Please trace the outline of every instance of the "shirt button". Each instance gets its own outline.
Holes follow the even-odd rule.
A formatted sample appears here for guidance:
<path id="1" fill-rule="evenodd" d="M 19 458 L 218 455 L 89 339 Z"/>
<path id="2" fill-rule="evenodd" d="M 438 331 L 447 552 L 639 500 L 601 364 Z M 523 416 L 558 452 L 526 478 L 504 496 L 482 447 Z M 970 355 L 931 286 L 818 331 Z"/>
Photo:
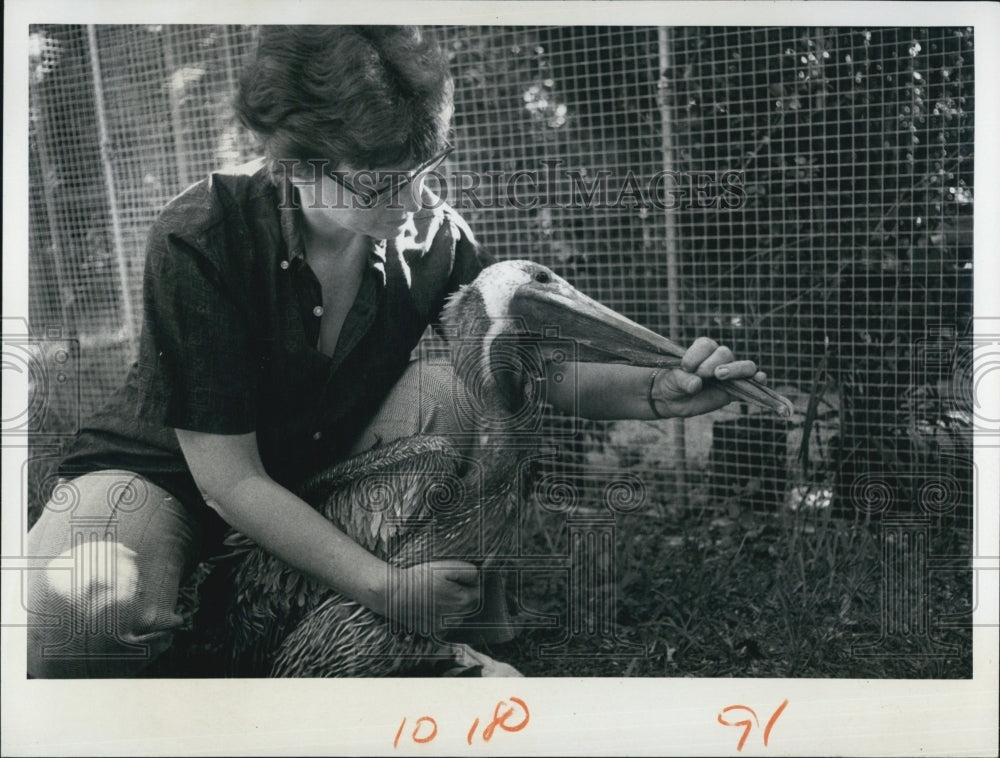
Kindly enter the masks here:
<path id="1" fill-rule="evenodd" d="M 314 316 L 319 317 L 323 315 L 324 311 L 322 307 L 323 306 L 315 306 L 312 312 Z"/>
<path id="2" fill-rule="evenodd" d="M 285 260 L 282 260 L 279 265 L 282 270 L 286 270 L 290 267 L 289 261 Z"/>
<path id="3" fill-rule="evenodd" d="M 312 435 L 312 439 L 316 441 L 319 441 L 322 437 L 322 432 L 318 431 Z"/>

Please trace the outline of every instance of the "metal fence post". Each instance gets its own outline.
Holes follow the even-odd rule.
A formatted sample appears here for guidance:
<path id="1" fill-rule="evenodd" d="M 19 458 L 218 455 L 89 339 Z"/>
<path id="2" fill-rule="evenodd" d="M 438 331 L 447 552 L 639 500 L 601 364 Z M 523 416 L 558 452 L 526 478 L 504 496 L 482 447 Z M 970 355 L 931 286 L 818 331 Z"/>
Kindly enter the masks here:
<path id="1" fill-rule="evenodd" d="M 187 152 L 184 142 L 182 108 L 175 81 L 170 78 L 178 73 L 178 69 L 170 36 L 165 33 L 162 38 L 164 61 L 166 69 L 171 124 L 174 146 L 174 157 L 177 170 L 180 189 L 185 189 L 192 183 L 190 170 L 185 156 Z"/>
<path id="2" fill-rule="evenodd" d="M 103 89 L 95 26 L 87 24 L 87 36 L 94 92 L 96 116 L 99 136 L 99 146 L 109 210 L 109 215 L 119 279 L 124 326 L 129 342 L 134 346 L 138 337 L 138 330 L 131 299 L 130 280 L 127 260 L 125 254 L 112 161 L 110 141 L 106 122 Z"/>
<path id="3" fill-rule="evenodd" d="M 684 344 L 679 306 L 681 295 L 676 223 L 670 210 L 662 213 L 667 267 L 667 335 L 680 344 Z M 669 27 L 658 27 L 659 81 L 659 103 L 661 122 L 662 169 L 666 172 L 673 170 L 673 159 L 670 106 L 666 90 L 667 84 L 667 73 L 671 64 Z M 667 421 L 668 443 L 674 460 L 677 464 L 677 490 L 680 507 L 687 506 L 686 468 L 686 446 L 684 421 L 681 417 Z"/>

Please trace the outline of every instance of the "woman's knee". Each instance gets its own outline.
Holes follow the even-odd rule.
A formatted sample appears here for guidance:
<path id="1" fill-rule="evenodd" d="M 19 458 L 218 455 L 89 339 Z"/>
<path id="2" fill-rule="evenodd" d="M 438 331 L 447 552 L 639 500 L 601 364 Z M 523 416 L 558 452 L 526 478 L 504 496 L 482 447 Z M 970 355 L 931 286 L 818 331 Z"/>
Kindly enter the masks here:
<path id="1" fill-rule="evenodd" d="M 196 532 L 180 505 L 169 494 L 133 475 L 116 476 L 112 471 L 67 483 L 73 490 L 72 507 L 61 509 L 51 502 L 28 536 L 28 548 L 35 565 L 28 573 L 27 606 L 31 625 L 28 632 L 28 673 L 39 678 L 115 676 L 132 676 L 170 645 L 174 631 L 183 621 L 175 611 L 179 582 L 195 550 Z M 121 508 L 127 489 L 144 491 L 141 510 Z"/>
<path id="2" fill-rule="evenodd" d="M 49 560 L 48 564 L 28 573 L 28 604 L 33 623 L 28 632 L 28 673 L 37 678 L 127 676 L 136 673 L 170 645 L 173 631 L 182 621 L 169 609 L 164 609 L 155 594 L 144 591 L 138 555 L 132 550 L 114 541 L 92 540 L 78 544 Z"/>

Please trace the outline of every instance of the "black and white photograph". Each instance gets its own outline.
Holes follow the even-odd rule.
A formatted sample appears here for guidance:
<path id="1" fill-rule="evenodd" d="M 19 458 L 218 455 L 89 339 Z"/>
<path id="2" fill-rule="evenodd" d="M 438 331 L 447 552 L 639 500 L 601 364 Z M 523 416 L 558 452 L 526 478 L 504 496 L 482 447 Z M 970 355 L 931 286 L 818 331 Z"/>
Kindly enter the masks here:
<path id="1" fill-rule="evenodd" d="M 557 755 L 996 755 L 1000 310 L 996 309 L 997 147 L 1000 14 L 991 3 L 375 2 L 349 9 L 318 3 L 217 8 L 12 3 L 5 11 L 3 390 L 3 755 Z"/>

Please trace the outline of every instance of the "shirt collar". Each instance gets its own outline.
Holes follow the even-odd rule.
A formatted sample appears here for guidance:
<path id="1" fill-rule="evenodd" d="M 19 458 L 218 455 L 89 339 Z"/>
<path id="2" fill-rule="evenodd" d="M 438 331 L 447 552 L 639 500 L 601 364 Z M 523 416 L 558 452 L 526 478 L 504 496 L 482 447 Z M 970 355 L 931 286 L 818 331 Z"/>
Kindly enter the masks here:
<path id="1" fill-rule="evenodd" d="M 300 258 L 305 261 L 305 250 L 301 232 L 301 213 L 298 206 L 298 197 L 290 183 L 285 186 L 285 197 L 295 199 L 289 203 L 282 203 L 279 207 L 281 230 L 288 252 L 288 260 L 293 261 Z M 368 237 L 368 264 L 370 268 L 374 268 L 379 271 L 384 283 L 387 240 Z"/>

